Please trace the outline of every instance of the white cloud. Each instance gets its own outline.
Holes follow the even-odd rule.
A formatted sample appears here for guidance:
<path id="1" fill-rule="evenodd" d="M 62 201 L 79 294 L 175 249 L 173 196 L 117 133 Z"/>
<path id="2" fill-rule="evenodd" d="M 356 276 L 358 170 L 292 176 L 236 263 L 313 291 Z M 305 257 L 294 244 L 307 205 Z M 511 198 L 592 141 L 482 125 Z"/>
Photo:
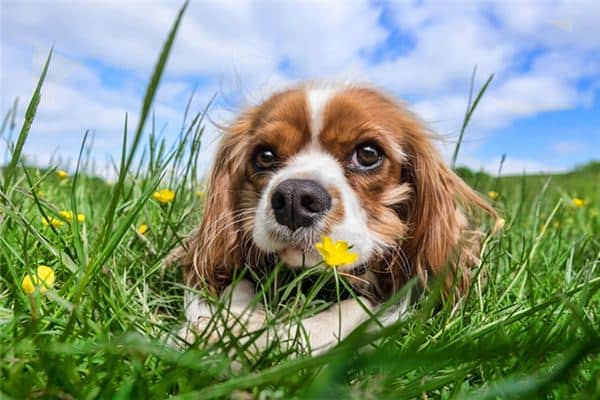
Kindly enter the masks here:
<path id="1" fill-rule="evenodd" d="M 549 165 L 533 160 L 510 157 L 506 157 L 502 165 L 501 175 L 513 175 L 543 173 L 554 173 L 565 172 L 567 168 Z M 502 161 L 501 157 L 496 157 L 486 160 L 482 160 L 469 156 L 461 156 L 458 164 L 462 166 L 466 166 L 476 171 L 482 170 L 493 175 L 497 175 Z"/>
<path id="2" fill-rule="evenodd" d="M 564 140 L 552 144 L 551 147 L 552 151 L 560 155 L 564 155 L 576 153 L 580 151 L 584 150 L 588 148 L 589 144 L 582 141 L 574 140 Z"/>

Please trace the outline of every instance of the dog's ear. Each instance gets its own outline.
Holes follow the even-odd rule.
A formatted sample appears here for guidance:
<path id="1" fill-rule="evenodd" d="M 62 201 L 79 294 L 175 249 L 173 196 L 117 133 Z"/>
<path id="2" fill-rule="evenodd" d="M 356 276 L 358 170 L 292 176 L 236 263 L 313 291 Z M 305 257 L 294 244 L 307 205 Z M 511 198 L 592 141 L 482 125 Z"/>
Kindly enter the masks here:
<path id="1" fill-rule="evenodd" d="M 410 236 L 404 244 L 404 249 L 422 283 L 426 284 L 431 277 L 442 272 L 447 274 L 446 283 L 447 290 L 453 286 L 462 292 L 470 285 L 470 270 L 478 261 L 480 246 L 480 235 L 477 230 L 471 230 L 467 216 L 473 211 L 483 211 L 495 217 L 496 213 L 490 205 L 484 200 L 447 166 L 432 143 L 431 136 L 416 123 L 411 129 L 418 131 L 408 135 L 407 147 L 408 163 L 405 179 L 411 180 L 414 192 L 409 212 Z"/>
<path id="2" fill-rule="evenodd" d="M 230 281 L 235 268 L 243 265 L 243 255 L 241 251 L 240 232 L 237 221 L 236 208 L 239 203 L 238 198 L 238 190 L 244 173 L 245 161 L 243 154 L 248 137 L 249 132 L 252 127 L 253 115 L 252 111 L 248 111 L 226 129 L 217 151 L 216 156 L 206 183 L 206 196 L 202 221 L 199 227 L 189 237 L 182 261 L 187 284 L 193 287 L 201 287 L 216 291 L 222 290 Z"/>

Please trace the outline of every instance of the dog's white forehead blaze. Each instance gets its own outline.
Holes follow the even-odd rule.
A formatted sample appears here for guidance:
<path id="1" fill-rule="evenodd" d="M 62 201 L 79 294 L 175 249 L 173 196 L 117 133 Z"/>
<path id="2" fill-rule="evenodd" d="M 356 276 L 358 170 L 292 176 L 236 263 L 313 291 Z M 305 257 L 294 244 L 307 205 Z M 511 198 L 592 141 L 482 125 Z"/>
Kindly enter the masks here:
<path id="1" fill-rule="evenodd" d="M 307 102 L 310 118 L 310 129 L 313 143 L 318 143 L 318 137 L 323 127 L 323 123 L 324 113 L 326 106 L 337 90 L 333 88 L 321 87 L 323 88 L 308 88 L 306 91 Z"/>

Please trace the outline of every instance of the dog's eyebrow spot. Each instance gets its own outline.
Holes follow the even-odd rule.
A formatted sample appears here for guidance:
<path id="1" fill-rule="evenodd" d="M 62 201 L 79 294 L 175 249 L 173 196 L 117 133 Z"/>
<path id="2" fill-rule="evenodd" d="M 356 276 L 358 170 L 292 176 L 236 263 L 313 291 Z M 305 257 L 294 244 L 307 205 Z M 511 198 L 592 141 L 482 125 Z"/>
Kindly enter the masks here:
<path id="1" fill-rule="evenodd" d="M 277 152 L 277 156 L 285 159 L 290 157 L 294 154 L 298 152 L 308 144 L 310 140 L 310 136 L 306 132 L 302 132 L 298 126 L 294 125 L 288 121 L 280 120 L 269 122 L 257 130 L 252 144 L 249 146 L 248 150 L 251 154 L 257 145 L 266 145 L 271 147 Z"/>

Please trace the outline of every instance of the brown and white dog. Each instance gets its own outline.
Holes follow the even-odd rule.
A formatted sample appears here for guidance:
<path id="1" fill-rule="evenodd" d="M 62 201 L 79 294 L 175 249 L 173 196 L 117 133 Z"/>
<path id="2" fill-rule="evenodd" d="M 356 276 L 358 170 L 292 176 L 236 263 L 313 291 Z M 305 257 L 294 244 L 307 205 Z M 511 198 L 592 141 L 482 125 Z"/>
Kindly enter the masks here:
<path id="1" fill-rule="evenodd" d="M 322 260 L 314 245 L 324 236 L 348 242 L 359 256 L 356 262 L 338 269 L 368 284 L 356 288 L 364 297 L 344 300 L 328 310 L 302 321 L 307 347 L 314 354 L 328 349 L 370 317 L 380 303 L 396 292 L 415 275 L 423 285 L 445 269 L 448 289 L 453 297 L 470 286 L 469 270 L 478 263 L 481 233 L 470 227 L 469 215 L 478 208 L 495 217 L 495 211 L 446 166 L 432 143 L 432 136 L 418 119 L 399 103 L 379 90 L 361 86 L 330 87 L 308 84 L 275 94 L 262 103 L 245 111 L 224 133 L 208 181 L 204 216 L 200 226 L 190 237 L 182 254 L 186 283 L 192 287 L 231 295 L 230 311 L 245 316 L 243 320 L 248 330 L 259 329 L 265 319 L 262 310 L 248 307 L 254 296 L 253 286 L 245 281 L 226 291 L 236 269 L 281 260 L 291 267 L 313 266 Z M 186 297 L 186 315 L 192 330 L 200 331 L 214 311 L 202 298 L 188 293 Z M 390 323 L 404 312 L 405 301 L 384 324 Z"/>

